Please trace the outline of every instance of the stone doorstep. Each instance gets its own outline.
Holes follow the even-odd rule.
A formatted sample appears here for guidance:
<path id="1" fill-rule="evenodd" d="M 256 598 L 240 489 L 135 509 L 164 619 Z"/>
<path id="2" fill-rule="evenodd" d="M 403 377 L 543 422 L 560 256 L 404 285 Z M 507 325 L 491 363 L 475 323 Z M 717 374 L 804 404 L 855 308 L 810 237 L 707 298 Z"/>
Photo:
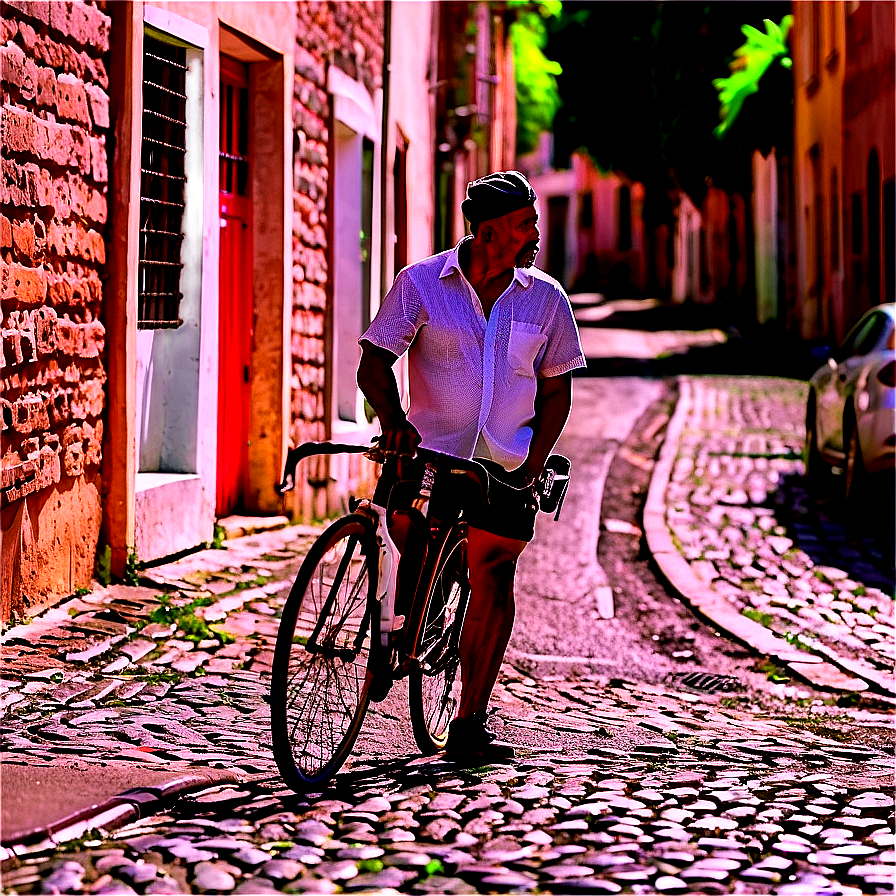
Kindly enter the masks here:
<path id="1" fill-rule="evenodd" d="M 229 540 L 246 536 L 261 532 L 270 531 L 287 527 L 290 523 L 288 517 L 282 516 L 253 517 L 237 515 L 231 515 L 218 520 L 218 525 L 224 529 L 225 539 Z"/>

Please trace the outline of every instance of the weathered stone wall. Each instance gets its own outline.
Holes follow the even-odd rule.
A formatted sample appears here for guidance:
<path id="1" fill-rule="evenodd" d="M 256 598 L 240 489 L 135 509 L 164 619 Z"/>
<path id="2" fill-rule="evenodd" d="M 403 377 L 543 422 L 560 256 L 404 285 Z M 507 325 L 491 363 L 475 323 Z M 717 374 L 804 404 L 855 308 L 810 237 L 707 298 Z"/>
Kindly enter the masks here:
<path id="1" fill-rule="evenodd" d="M 326 316 L 329 272 L 328 213 L 330 99 L 326 90 L 328 66 L 334 65 L 373 92 L 382 86 L 385 22 L 383 2 L 305 2 L 297 4 L 298 21 L 293 106 L 293 121 L 295 132 L 293 167 L 293 305 L 291 414 L 290 436 L 294 444 L 326 438 L 325 382 L 326 374 Z M 322 487 L 329 476 L 325 465 L 321 464 L 317 499 L 323 499 Z M 323 515 L 327 510 L 315 500 L 314 514 Z M 306 503 L 300 494 L 297 504 Z"/>
<path id="2" fill-rule="evenodd" d="M 101 515 L 99 468 L 102 450 L 105 373 L 103 363 L 105 329 L 101 319 L 107 172 L 106 135 L 109 125 L 108 79 L 103 59 L 108 50 L 110 21 L 101 3 L 4 0 L 0 25 L 2 64 L 2 363 L 2 490 L 3 568 L 2 615 L 4 619 L 90 583 Z"/>

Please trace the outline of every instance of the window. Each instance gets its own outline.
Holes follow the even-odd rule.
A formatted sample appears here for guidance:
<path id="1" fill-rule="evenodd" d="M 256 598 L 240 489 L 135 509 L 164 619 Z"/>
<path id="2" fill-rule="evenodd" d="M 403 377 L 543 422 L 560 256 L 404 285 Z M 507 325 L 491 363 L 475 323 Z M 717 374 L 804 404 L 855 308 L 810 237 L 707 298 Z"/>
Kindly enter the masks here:
<path id="1" fill-rule="evenodd" d="M 593 193 L 589 191 L 582 194 L 580 198 L 580 204 L 579 225 L 581 229 L 591 229 L 593 226 Z"/>
<path id="2" fill-rule="evenodd" d="M 249 129 L 249 101 L 246 66 L 227 57 L 221 57 L 222 79 L 220 93 L 220 140 L 219 144 L 220 192 L 242 196 L 248 195 L 249 172 L 248 145 Z"/>
<path id="3" fill-rule="evenodd" d="M 838 18 L 840 14 L 840 4 L 833 2 L 829 2 L 824 5 L 827 12 L 829 43 L 829 49 L 825 59 L 825 64 L 829 70 L 833 70 L 836 66 L 839 58 L 838 39 Z"/>
<path id="4" fill-rule="evenodd" d="M 143 93 L 144 97 L 140 200 L 140 239 L 138 289 L 138 329 L 176 328 L 183 324 L 180 316 L 183 227 L 185 175 L 186 131 L 186 74 L 188 69 L 185 49 L 145 35 L 144 42 Z"/>
<path id="5" fill-rule="evenodd" d="M 854 255 L 861 255 L 863 244 L 863 213 L 862 198 L 860 193 L 853 193 L 851 200 L 851 239 L 852 251 Z"/>
<path id="6" fill-rule="evenodd" d="M 836 271 L 839 267 L 840 263 L 840 250 L 839 205 L 840 207 L 839 195 L 838 174 L 835 168 L 831 173 L 830 218 L 830 232 L 831 244 L 830 259 L 832 268 Z"/>
<path id="7" fill-rule="evenodd" d="M 864 355 L 874 350 L 887 329 L 888 319 L 885 315 L 878 312 L 872 314 L 861 320 L 846 337 L 839 353 L 839 361 L 851 357 Z"/>
<path id="8" fill-rule="evenodd" d="M 868 263 L 867 280 L 870 304 L 878 304 L 881 300 L 880 294 L 881 264 L 881 248 L 880 244 L 881 222 L 880 218 L 881 204 L 880 192 L 881 188 L 880 168 L 877 151 L 873 149 L 869 156 L 867 171 L 867 217 Z"/>
<path id="9" fill-rule="evenodd" d="M 894 280 L 896 264 L 896 231 L 894 227 L 896 216 L 896 182 L 891 179 L 884 183 L 883 190 L 883 235 L 885 278 L 885 300 L 892 303 L 896 297 L 896 287 L 894 287 Z"/>
<path id="10" fill-rule="evenodd" d="M 631 197 L 629 187 L 625 185 L 621 185 L 617 193 L 618 203 L 618 242 L 617 247 L 619 251 L 629 251 L 632 247 Z"/>
<path id="11" fill-rule="evenodd" d="M 810 59 L 809 72 L 810 78 L 817 79 L 819 72 L 819 64 L 822 57 L 823 37 L 823 26 L 821 14 L 821 4 L 813 2 L 810 6 L 810 27 L 811 31 L 810 42 Z"/>
<path id="12" fill-rule="evenodd" d="M 394 189 L 395 238 L 394 255 L 394 270 L 396 274 L 408 264 L 408 205 L 407 182 L 407 164 L 408 144 L 404 137 L 399 134 L 395 152 L 393 185 Z"/>
<path id="13" fill-rule="evenodd" d="M 565 195 L 548 196 L 547 209 L 548 222 L 547 227 L 547 273 L 562 283 L 565 281 L 567 244 L 566 237 L 567 220 L 569 212 L 569 197 Z"/>

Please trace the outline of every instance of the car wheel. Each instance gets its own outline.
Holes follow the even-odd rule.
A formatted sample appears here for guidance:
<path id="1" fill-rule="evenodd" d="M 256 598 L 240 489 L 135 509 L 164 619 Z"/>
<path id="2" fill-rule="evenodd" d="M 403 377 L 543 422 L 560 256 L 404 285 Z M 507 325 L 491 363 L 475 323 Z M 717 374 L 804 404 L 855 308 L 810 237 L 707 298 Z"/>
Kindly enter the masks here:
<path id="1" fill-rule="evenodd" d="M 813 492 L 819 491 L 829 482 L 831 475 L 831 469 L 822 457 L 818 449 L 816 418 L 815 399 L 814 394 L 810 396 L 807 408 L 804 456 L 805 477 L 809 490 Z"/>
<path id="2" fill-rule="evenodd" d="M 862 456 L 857 427 L 853 420 L 848 431 L 848 436 L 845 467 L 844 472 L 844 495 L 848 511 L 860 511 L 864 503 L 868 476 Z"/>

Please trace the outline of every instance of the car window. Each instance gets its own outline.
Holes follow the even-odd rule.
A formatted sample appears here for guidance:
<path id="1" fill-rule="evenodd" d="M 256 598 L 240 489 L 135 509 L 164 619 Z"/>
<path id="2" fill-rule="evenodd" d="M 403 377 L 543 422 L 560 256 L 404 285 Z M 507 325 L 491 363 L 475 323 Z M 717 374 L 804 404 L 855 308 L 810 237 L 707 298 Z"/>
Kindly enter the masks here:
<path id="1" fill-rule="evenodd" d="M 874 315 L 859 321 L 847 335 L 842 344 L 837 354 L 837 360 L 841 361 L 854 356 L 865 352 L 857 350 L 865 341 L 866 334 L 870 331 L 874 324 Z"/>
<path id="2" fill-rule="evenodd" d="M 855 352 L 858 355 L 865 355 L 877 349 L 881 341 L 888 323 L 888 318 L 881 313 L 871 315 L 869 319 L 869 327 L 864 330 L 859 341 L 857 342 Z"/>

